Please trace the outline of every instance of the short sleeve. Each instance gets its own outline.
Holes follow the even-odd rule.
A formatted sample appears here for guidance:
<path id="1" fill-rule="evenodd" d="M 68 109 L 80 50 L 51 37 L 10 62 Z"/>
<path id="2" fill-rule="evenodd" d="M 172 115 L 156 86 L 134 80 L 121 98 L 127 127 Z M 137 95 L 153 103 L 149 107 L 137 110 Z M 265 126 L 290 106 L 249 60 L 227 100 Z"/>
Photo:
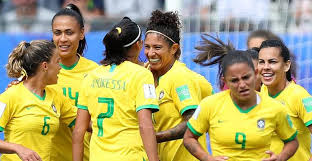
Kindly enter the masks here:
<path id="1" fill-rule="evenodd" d="M 13 110 L 13 107 L 10 107 L 14 104 L 10 103 L 10 98 L 5 94 L 1 94 L 0 97 L 0 132 L 3 132 L 7 124 L 10 120 L 12 116 L 12 114 L 15 113 L 11 110 Z"/>
<path id="2" fill-rule="evenodd" d="M 86 80 L 85 78 L 82 82 L 82 88 L 79 92 L 79 97 L 77 105 L 77 108 L 80 109 L 87 110 L 88 112 L 87 95 L 86 91 L 87 92 L 85 88 L 87 87 L 85 83 L 86 81 Z"/>
<path id="3" fill-rule="evenodd" d="M 147 70 L 143 70 L 146 72 L 142 72 L 140 77 L 136 76 L 136 77 L 140 79 L 136 79 L 136 81 L 134 81 L 135 85 L 133 85 L 136 91 L 137 91 L 135 96 L 136 108 L 136 112 L 137 112 L 143 109 L 151 109 L 153 113 L 154 112 L 159 111 L 159 108 L 157 100 L 156 93 L 155 89 L 153 76 L 151 72 Z"/>
<path id="4" fill-rule="evenodd" d="M 180 114 L 183 115 L 184 112 L 191 109 L 196 109 L 200 101 L 200 97 L 201 93 L 200 89 L 199 84 L 195 82 L 188 77 L 186 77 L 182 78 L 181 76 L 177 76 L 177 77 L 175 80 L 172 84 L 172 98 Z"/>
<path id="5" fill-rule="evenodd" d="M 189 120 L 187 123 L 187 125 L 189 129 L 194 135 L 201 136 L 202 134 L 207 132 L 210 126 L 209 121 L 209 114 L 210 114 L 208 105 L 205 102 L 207 101 L 202 101 L 196 110 L 193 115 Z"/>
<path id="6" fill-rule="evenodd" d="M 298 110 L 298 114 L 302 121 L 304 122 L 305 126 L 310 126 L 312 123 L 312 99 L 311 95 L 310 95 L 306 92 L 305 94 L 301 96 L 296 104 L 297 105 L 299 109 Z"/>
<path id="7" fill-rule="evenodd" d="M 60 108 L 61 113 L 59 114 L 61 115 L 60 118 L 61 122 L 65 123 L 69 127 L 73 127 L 75 125 L 75 121 L 77 113 L 77 109 L 76 106 L 72 105 L 69 99 L 69 98 L 66 97 L 62 95 L 60 95 L 62 102 L 62 106 Z"/>
<path id="8" fill-rule="evenodd" d="M 201 94 L 201 98 L 205 98 L 206 97 L 214 94 L 213 88 L 211 84 L 202 76 L 200 76 L 200 80 L 198 81 L 200 85 Z"/>
<path id="9" fill-rule="evenodd" d="M 277 111 L 276 122 L 276 132 L 279 137 L 284 141 L 284 143 L 294 140 L 297 134 L 296 130 L 293 127 L 292 122 L 289 115 L 288 115 L 286 111 L 282 106 L 281 109 L 278 113 Z"/>

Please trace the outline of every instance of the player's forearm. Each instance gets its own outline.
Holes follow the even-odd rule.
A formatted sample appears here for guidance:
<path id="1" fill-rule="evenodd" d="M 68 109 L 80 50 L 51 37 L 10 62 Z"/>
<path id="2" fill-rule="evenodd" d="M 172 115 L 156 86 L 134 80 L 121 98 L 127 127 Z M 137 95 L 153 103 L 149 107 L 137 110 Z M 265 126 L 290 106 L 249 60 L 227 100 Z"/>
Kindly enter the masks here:
<path id="1" fill-rule="evenodd" d="M 145 150 L 148 156 L 148 160 L 151 161 L 159 161 L 157 150 L 157 144 L 156 139 L 155 132 L 152 121 L 152 116 L 151 111 L 147 109 L 144 109 L 138 112 L 139 123 L 139 127 L 140 133 L 143 143 Z"/>
<path id="2" fill-rule="evenodd" d="M 188 110 L 184 112 L 182 116 L 183 117 L 183 121 L 179 124 L 173 128 L 169 129 L 165 131 L 158 132 L 156 135 L 157 142 L 159 143 L 173 140 L 182 139 L 184 135 L 187 128 L 187 122 L 191 117 L 193 114 L 195 110 Z"/>
<path id="3" fill-rule="evenodd" d="M 77 131 L 76 134 L 74 129 L 73 136 L 72 145 L 72 149 L 73 161 L 83 161 L 84 148 L 83 141 L 84 135 L 82 134 L 77 134 Z"/>
<path id="4" fill-rule="evenodd" d="M 286 161 L 287 160 L 294 155 L 298 147 L 298 143 L 297 139 L 295 139 L 291 141 L 284 144 L 284 147 L 282 151 L 279 155 L 279 159 L 282 161 Z"/>
<path id="5" fill-rule="evenodd" d="M 0 141 L 0 153 L 6 154 L 10 154 L 17 153 L 17 150 L 18 144 L 11 143 L 1 140 Z"/>
<path id="6" fill-rule="evenodd" d="M 149 160 L 152 161 L 159 161 L 158 157 L 157 148 L 157 144 L 156 140 L 155 133 L 152 123 L 152 121 L 149 122 L 151 123 L 144 123 L 147 124 L 141 127 L 140 126 L 140 131 L 141 137 L 143 141 L 144 147 L 148 156 Z"/>
<path id="7" fill-rule="evenodd" d="M 173 140 L 182 139 L 186 130 L 187 126 L 186 125 L 187 121 L 184 121 L 182 122 L 173 128 L 170 129 L 165 131 L 158 132 L 156 135 L 157 142 L 159 143 Z"/>
<path id="8" fill-rule="evenodd" d="M 194 138 L 190 131 L 188 130 L 187 130 L 183 140 L 184 145 L 189 152 L 194 156 L 201 161 L 208 161 L 209 155 L 202 147 L 199 143 L 198 140 L 198 138 Z"/>

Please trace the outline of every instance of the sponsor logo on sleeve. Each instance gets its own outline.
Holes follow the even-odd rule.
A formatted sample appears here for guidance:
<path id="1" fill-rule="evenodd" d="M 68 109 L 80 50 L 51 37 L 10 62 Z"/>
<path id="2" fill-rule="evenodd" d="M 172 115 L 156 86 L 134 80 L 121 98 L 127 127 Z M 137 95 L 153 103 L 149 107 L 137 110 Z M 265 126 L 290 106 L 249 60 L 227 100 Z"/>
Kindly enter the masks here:
<path id="1" fill-rule="evenodd" d="M 153 84 L 145 84 L 143 85 L 144 93 L 144 97 L 147 99 L 151 98 L 152 99 L 156 99 L 156 93 L 155 88 Z"/>
<path id="2" fill-rule="evenodd" d="M 286 118 L 290 127 L 293 127 L 293 124 L 289 115 L 287 115 Z"/>
<path id="3" fill-rule="evenodd" d="M 191 98 L 188 86 L 186 85 L 182 85 L 184 86 L 181 86 L 177 88 L 176 87 L 176 91 L 180 100 L 181 101 L 185 101 L 183 100 L 189 99 Z"/>
<path id="4" fill-rule="evenodd" d="M 6 104 L 1 102 L 0 103 L 0 118 L 1 118 L 3 114 L 6 107 Z"/>
<path id="5" fill-rule="evenodd" d="M 306 97 L 308 98 L 304 98 L 302 101 L 306 110 L 308 113 L 312 111 L 312 97 Z"/>

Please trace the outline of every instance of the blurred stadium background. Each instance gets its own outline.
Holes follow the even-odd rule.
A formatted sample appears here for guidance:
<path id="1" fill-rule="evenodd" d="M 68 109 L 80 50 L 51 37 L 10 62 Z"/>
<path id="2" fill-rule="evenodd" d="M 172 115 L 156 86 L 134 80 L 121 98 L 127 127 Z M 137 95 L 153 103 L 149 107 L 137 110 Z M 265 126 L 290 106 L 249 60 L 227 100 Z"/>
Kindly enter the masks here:
<path id="1" fill-rule="evenodd" d="M 86 28 L 87 32 L 86 37 L 88 45 L 84 56 L 98 63 L 102 58 L 102 54 L 104 48 L 101 42 L 107 30 L 124 16 L 130 17 L 143 27 L 146 26 L 147 19 L 150 15 L 151 11 L 158 8 L 166 11 L 173 10 L 178 11 L 181 16 L 183 28 L 181 46 L 182 44 L 182 55 L 181 60 L 191 69 L 205 76 L 212 84 L 215 91 L 219 91 L 217 80 L 217 67 L 201 67 L 193 63 L 192 60 L 197 54 L 193 47 L 199 44 L 201 33 L 210 33 L 218 35 L 224 41 L 230 40 L 237 49 L 246 49 L 246 40 L 249 32 L 259 29 L 269 30 L 280 36 L 285 43 L 296 57 L 297 69 L 297 83 L 301 85 L 312 94 L 312 0 L 126 0 L 56 0 L 52 1 L 48 0 L 0 0 L 0 78 L 0 92 L 2 93 L 7 85 L 12 80 L 6 77 L 5 65 L 10 51 L 22 40 L 30 41 L 36 39 L 52 39 L 51 26 L 51 20 L 53 15 L 63 6 L 69 3 L 74 3 L 79 6 L 86 20 Z M 143 52 L 140 59 L 145 60 Z"/>

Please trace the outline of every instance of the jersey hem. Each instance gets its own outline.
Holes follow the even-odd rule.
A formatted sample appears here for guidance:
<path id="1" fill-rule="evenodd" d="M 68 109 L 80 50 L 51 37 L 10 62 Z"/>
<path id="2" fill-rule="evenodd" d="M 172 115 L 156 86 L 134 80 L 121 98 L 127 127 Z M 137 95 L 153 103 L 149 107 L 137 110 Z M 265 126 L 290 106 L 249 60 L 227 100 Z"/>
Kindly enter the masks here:
<path id="1" fill-rule="evenodd" d="M 187 106 L 181 110 L 180 114 L 183 115 L 184 112 L 188 110 L 195 109 L 199 106 L 197 105 L 191 105 Z"/>
<path id="2" fill-rule="evenodd" d="M 298 132 L 296 131 L 291 137 L 285 140 L 282 141 L 285 143 L 289 142 L 295 139 L 297 135 Z"/>
<path id="3" fill-rule="evenodd" d="M 76 121 L 76 119 L 75 119 L 67 126 L 70 128 L 74 126 Z"/>
<path id="4" fill-rule="evenodd" d="M 198 136 L 202 136 L 202 133 L 197 132 L 188 121 L 187 124 L 187 125 L 190 130 L 194 135 Z"/>
<path id="5" fill-rule="evenodd" d="M 79 105 L 78 103 L 77 108 L 79 109 L 88 110 L 88 107 L 87 106 Z"/>
<path id="6" fill-rule="evenodd" d="M 143 105 L 136 108 L 136 112 L 137 112 L 143 109 L 150 109 L 154 112 L 155 112 L 159 111 L 159 106 L 157 105 L 150 104 L 148 105 Z"/>
<path id="7" fill-rule="evenodd" d="M 312 120 L 311 120 L 305 123 L 306 128 L 307 127 L 311 125 L 312 124 Z"/>

